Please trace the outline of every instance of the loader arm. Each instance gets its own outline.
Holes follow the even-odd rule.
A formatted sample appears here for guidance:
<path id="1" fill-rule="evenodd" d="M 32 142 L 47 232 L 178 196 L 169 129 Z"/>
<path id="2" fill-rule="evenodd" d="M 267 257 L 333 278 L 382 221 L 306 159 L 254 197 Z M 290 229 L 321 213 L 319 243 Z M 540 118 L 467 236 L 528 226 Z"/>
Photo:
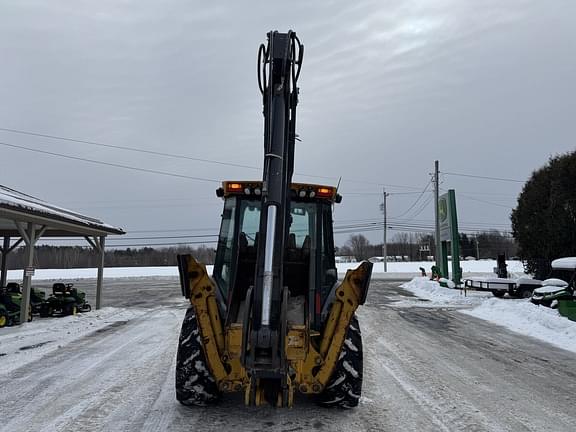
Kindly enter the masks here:
<path id="1" fill-rule="evenodd" d="M 261 240 L 258 246 L 254 279 L 255 283 L 252 304 L 253 315 L 250 324 L 249 343 L 245 344 L 247 351 L 245 355 L 246 365 L 256 379 L 263 377 L 275 379 L 285 375 L 282 348 L 283 344 L 281 314 L 281 310 L 284 269 L 284 252 L 288 234 L 290 202 L 290 186 L 292 179 L 294 160 L 296 109 L 298 98 L 298 90 L 296 86 L 303 55 L 303 48 L 294 32 L 282 33 L 274 31 L 268 34 L 268 46 L 261 45 L 259 52 L 259 62 L 263 62 L 259 71 L 259 84 L 263 96 L 264 132 L 264 164 L 261 197 L 261 206 L 259 230 Z"/>

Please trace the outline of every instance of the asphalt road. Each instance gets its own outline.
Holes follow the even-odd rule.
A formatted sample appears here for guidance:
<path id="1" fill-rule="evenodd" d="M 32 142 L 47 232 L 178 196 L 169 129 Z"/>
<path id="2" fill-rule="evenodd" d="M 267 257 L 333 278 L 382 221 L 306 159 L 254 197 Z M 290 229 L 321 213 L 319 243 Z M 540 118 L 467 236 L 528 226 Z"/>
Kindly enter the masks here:
<path id="1" fill-rule="evenodd" d="M 365 352 L 365 379 L 361 406 L 349 411 L 320 409 L 307 399 L 299 397 L 293 409 L 245 408 L 240 396 L 227 396 L 219 406 L 197 409 L 180 406 L 174 399 L 174 361 L 179 328 L 187 304 L 180 297 L 177 279 L 146 279 L 107 281 L 105 304 L 145 310 L 143 314 L 134 319 L 114 324 L 71 343 L 33 363 L 0 376 L 0 431 L 162 431 L 345 431 L 576 431 L 575 395 L 576 391 L 576 355 L 463 314 L 451 308 L 433 308 L 399 288 L 397 283 L 373 281 L 367 304 L 359 312 Z M 90 288 L 90 280 L 77 285 Z"/>

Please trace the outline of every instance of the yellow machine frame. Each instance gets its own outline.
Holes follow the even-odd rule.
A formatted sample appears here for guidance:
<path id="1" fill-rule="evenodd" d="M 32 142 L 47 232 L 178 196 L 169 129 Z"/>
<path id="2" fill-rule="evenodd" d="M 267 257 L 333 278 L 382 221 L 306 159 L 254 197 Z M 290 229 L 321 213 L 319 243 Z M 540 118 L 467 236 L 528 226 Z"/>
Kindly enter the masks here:
<path id="1" fill-rule="evenodd" d="M 358 306 L 364 303 L 373 264 L 363 261 L 355 270 L 348 270 L 341 284 L 336 288 L 335 295 L 324 329 L 321 333 L 312 331 L 305 325 L 289 325 L 285 337 L 285 357 L 293 374 L 287 378 L 289 389 L 288 401 L 277 401 L 278 405 L 292 406 L 293 396 L 295 389 L 305 394 L 318 394 L 323 391 L 333 372 L 340 354 L 350 322 Z M 216 298 L 217 286 L 207 273 L 205 265 L 198 262 L 190 256 L 184 256 L 187 273 L 185 280 L 185 289 L 196 314 L 208 365 L 221 392 L 245 392 L 245 402 L 249 403 L 251 391 L 255 391 L 255 405 L 264 403 L 264 388 L 251 389 L 250 377 L 241 362 L 243 329 L 242 323 L 233 323 L 225 328 L 222 324 Z"/>

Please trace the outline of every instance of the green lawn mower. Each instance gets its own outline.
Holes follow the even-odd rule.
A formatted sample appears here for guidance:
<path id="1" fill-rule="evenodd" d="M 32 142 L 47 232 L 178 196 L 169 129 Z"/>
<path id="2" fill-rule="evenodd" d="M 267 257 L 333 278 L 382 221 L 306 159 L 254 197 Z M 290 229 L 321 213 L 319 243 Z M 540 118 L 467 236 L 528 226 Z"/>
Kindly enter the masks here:
<path id="1" fill-rule="evenodd" d="M 5 286 L 0 289 L 0 328 L 17 324 L 20 324 L 20 309 L 22 298 L 20 293 L 19 295 L 9 292 Z M 29 307 L 28 314 L 28 322 L 32 321 L 32 309 Z"/>
<path id="2" fill-rule="evenodd" d="M 45 300 L 45 292 L 36 288 L 32 287 L 30 294 L 30 303 L 31 309 L 33 314 L 39 314 L 41 305 Z M 11 282 L 7 284 L 6 289 L 14 301 L 19 303 L 22 295 L 22 290 L 20 284 L 15 282 Z"/>
<path id="3" fill-rule="evenodd" d="M 558 308 L 559 301 L 574 300 L 574 288 L 576 276 L 576 257 L 565 257 L 552 261 L 552 271 L 549 278 L 542 282 L 542 287 L 534 290 L 531 300 L 533 304 L 554 308 Z"/>
<path id="4" fill-rule="evenodd" d="M 86 302 L 85 293 L 73 287 L 73 284 L 53 283 L 52 293 L 40 306 L 40 317 L 47 317 L 57 315 L 63 316 L 74 315 L 80 312 L 87 312 L 91 311 L 91 306 Z"/>

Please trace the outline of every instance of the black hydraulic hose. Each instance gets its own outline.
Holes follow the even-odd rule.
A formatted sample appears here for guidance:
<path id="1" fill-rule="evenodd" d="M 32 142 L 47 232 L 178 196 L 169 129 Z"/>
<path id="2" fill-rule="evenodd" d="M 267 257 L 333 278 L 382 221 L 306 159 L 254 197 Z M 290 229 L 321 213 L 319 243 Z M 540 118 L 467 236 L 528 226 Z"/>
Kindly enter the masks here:
<path id="1" fill-rule="evenodd" d="M 266 46 L 263 44 L 261 44 L 258 51 L 257 69 L 258 79 L 258 84 L 262 95 L 264 95 L 264 91 L 267 86 L 266 65 L 268 61 L 268 52 Z"/>

